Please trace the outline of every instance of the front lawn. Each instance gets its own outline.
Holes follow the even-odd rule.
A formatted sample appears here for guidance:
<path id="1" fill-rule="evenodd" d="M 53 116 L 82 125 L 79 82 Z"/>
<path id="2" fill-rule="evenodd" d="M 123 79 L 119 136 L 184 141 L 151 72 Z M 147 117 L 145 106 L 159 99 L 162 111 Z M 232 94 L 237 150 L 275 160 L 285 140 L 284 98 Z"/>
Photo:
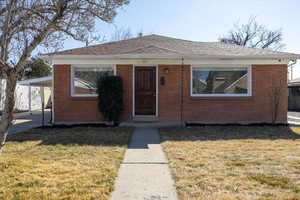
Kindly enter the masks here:
<path id="1" fill-rule="evenodd" d="M 77 127 L 74 128 L 34 129 L 18 134 L 10 135 L 2 153 L 0 155 L 0 199 L 22 200 L 39 199 L 59 199 L 74 200 L 107 199 L 113 188 L 114 181 L 118 171 L 119 166 L 122 161 L 132 130 L 125 128 Z"/>
<path id="2" fill-rule="evenodd" d="M 296 127 L 276 126 L 278 127 L 266 126 L 204 126 L 202 127 L 192 127 L 186 128 L 164 129 L 160 130 L 162 144 L 170 162 L 171 171 L 174 177 L 178 193 L 181 199 L 226 200 L 232 200 L 236 199 L 245 200 L 300 200 L 300 128 Z"/>

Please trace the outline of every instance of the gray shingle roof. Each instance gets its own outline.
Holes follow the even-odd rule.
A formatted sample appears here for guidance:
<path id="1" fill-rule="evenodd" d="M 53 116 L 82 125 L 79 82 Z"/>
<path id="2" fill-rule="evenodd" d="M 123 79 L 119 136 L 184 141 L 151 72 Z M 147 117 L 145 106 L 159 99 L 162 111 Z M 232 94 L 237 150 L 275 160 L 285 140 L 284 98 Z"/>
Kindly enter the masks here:
<path id="1" fill-rule="evenodd" d="M 141 54 L 145 55 L 150 54 L 155 54 L 159 55 L 163 54 L 182 55 L 188 55 L 198 57 L 249 57 L 254 58 L 258 57 L 277 58 L 289 58 L 293 59 L 300 58 L 300 54 L 296 54 L 284 52 L 273 51 L 264 49 L 252 48 L 237 45 L 227 44 L 219 42 L 201 42 L 191 41 L 173 38 L 164 36 L 156 35 L 148 35 L 146 36 L 119 41 L 90 46 L 51 53 L 45 55 L 120 55 L 124 54 L 126 55 L 131 54 L 137 55 Z"/>

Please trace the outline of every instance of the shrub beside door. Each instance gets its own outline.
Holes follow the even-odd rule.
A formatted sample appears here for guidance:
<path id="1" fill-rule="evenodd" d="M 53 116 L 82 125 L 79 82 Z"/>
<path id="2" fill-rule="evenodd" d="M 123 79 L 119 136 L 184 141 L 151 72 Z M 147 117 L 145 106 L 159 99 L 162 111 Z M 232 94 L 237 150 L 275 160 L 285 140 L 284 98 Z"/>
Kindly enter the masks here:
<path id="1" fill-rule="evenodd" d="M 98 107 L 103 117 L 103 119 L 114 124 L 119 121 L 119 117 L 123 109 L 123 85 L 122 78 L 118 76 L 104 76 L 100 78 L 99 78 L 97 83 L 98 103 Z"/>

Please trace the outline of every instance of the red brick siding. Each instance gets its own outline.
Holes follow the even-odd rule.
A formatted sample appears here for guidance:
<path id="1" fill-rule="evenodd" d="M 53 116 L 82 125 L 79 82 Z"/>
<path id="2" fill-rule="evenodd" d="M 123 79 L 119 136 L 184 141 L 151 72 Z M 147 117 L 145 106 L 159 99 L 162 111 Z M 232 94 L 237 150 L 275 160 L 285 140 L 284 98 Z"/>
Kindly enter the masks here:
<path id="1" fill-rule="evenodd" d="M 123 101 L 124 108 L 120 119 L 123 120 L 131 120 L 132 118 L 132 109 L 133 101 L 133 66 L 131 65 L 117 65 L 117 75 L 119 75 L 123 80 Z"/>
<path id="2" fill-rule="evenodd" d="M 97 97 L 71 97 L 70 82 L 70 76 L 71 78 L 70 71 L 70 65 L 55 65 L 54 68 L 54 118 L 55 122 L 77 122 L 96 121 L 101 120 L 101 116 L 98 111 L 97 102 Z"/>
<path id="3" fill-rule="evenodd" d="M 180 87 L 181 83 L 180 70 L 181 70 L 180 66 L 160 65 L 159 64 L 158 71 L 159 72 L 158 79 L 159 88 L 158 96 L 159 94 L 158 103 L 159 101 L 158 110 L 159 118 L 162 120 L 180 120 L 180 106 L 181 98 L 180 91 L 181 91 Z M 164 77 L 165 81 L 165 84 L 163 85 L 160 84 L 160 78 Z M 166 68 L 170 69 L 169 70 L 169 74 L 165 74 L 164 70 Z"/>
<path id="4" fill-rule="evenodd" d="M 275 86 L 281 85 L 281 91 L 280 104 L 278 114 L 278 121 L 286 121 L 287 117 L 287 66 L 285 65 L 262 66 L 256 65 L 252 67 L 252 97 L 190 97 L 190 66 L 183 66 L 183 120 L 189 121 L 210 122 L 270 122 L 272 115 L 271 106 L 272 108 L 271 98 L 272 84 Z M 180 111 L 180 99 L 176 96 L 180 96 L 180 83 L 179 79 L 181 66 L 170 66 L 170 74 L 165 76 L 166 82 L 166 86 L 160 86 L 160 106 L 160 119 L 169 119 L 176 120 L 181 117 L 178 112 Z M 160 66 L 160 77 L 163 72 L 163 66 Z M 168 93 L 164 95 L 164 90 L 168 91 Z M 169 90 L 173 87 L 171 91 Z"/>
<path id="5" fill-rule="evenodd" d="M 278 121 L 286 121 L 287 107 L 287 65 L 274 65 L 270 66 L 266 65 L 256 65 L 252 67 L 252 97 L 190 97 L 190 66 L 183 66 L 183 112 L 182 114 L 183 120 L 205 122 L 270 122 L 272 114 L 272 108 L 271 97 L 272 85 L 276 86 L 281 85 L 280 108 L 278 114 Z M 101 116 L 98 111 L 97 104 L 97 99 L 94 97 L 71 97 L 70 92 L 70 66 L 66 65 L 54 66 L 54 103 L 55 107 L 54 112 L 55 122 L 75 121 L 79 122 L 88 121 L 96 121 L 101 120 Z M 159 65 L 158 68 L 158 111 L 159 120 L 180 120 L 181 91 L 180 87 L 181 83 L 181 65 Z M 117 65 L 117 74 L 123 78 L 124 90 L 124 110 L 120 120 L 132 120 L 133 78 L 133 65 Z M 165 85 L 160 85 L 160 77 L 165 77 Z M 169 68 L 169 74 L 165 74 L 164 69 Z"/>
<path id="6" fill-rule="evenodd" d="M 55 107 L 54 112 L 54 116 L 55 122 L 89 122 L 98 121 L 102 119 L 101 115 L 98 110 L 96 97 L 71 97 L 70 80 L 71 75 L 70 72 L 70 65 L 54 65 L 54 103 Z M 117 74 L 123 78 L 124 90 L 124 110 L 121 116 L 121 120 L 126 120 L 131 119 L 132 109 L 132 65 L 117 65 Z"/>

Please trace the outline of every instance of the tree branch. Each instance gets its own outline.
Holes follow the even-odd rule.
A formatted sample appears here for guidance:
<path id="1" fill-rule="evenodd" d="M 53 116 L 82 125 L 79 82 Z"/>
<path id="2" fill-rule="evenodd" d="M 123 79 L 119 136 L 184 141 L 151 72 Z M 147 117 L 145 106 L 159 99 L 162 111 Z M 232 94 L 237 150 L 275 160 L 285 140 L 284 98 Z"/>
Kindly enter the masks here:
<path id="1" fill-rule="evenodd" d="M 260 48 L 264 49 L 266 48 L 276 50 L 277 50 L 284 45 L 281 44 L 282 38 L 282 34 L 281 30 L 274 30 L 276 31 L 269 30 L 264 26 L 263 25 L 259 25 L 255 20 L 255 18 L 250 18 L 247 24 L 237 25 L 234 26 L 234 30 L 229 31 L 228 36 L 223 37 L 219 38 L 220 41 L 226 43 L 234 44 L 256 48 Z"/>
<path id="2" fill-rule="evenodd" d="M 58 10 L 56 14 L 52 19 L 50 23 L 41 31 L 40 31 L 38 35 L 36 35 L 30 45 L 26 46 L 24 51 L 15 67 L 17 73 L 19 73 L 22 69 L 23 71 L 24 63 L 24 62 L 35 48 L 36 48 L 36 46 L 40 44 L 42 41 L 47 35 L 50 30 L 55 26 L 59 19 L 61 19 L 66 8 L 67 4 L 67 2 L 65 1 L 60 1 L 60 3 L 58 3 Z"/>

